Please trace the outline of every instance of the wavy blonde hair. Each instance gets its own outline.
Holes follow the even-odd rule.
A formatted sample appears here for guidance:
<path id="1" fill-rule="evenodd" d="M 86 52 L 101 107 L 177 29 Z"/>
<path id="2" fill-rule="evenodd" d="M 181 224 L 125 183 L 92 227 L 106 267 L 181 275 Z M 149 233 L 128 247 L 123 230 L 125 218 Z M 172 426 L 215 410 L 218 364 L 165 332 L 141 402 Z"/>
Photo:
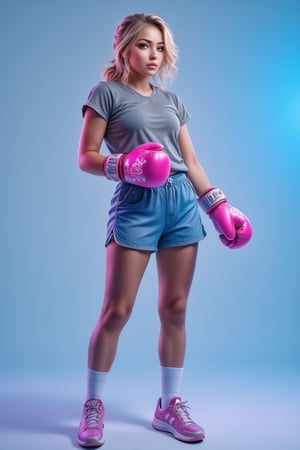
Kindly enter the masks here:
<path id="1" fill-rule="evenodd" d="M 127 16 L 119 24 L 116 29 L 113 42 L 114 57 L 110 62 L 110 66 L 105 69 L 103 73 L 104 80 L 109 81 L 118 80 L 127 85 L 130 69 L 128 59 L 128 52 L 133 46 L 139 32 L 147 25 L 154 25 L 161 31 L 164 43 L 164 57 L 163 62 L 158 72 L 152 79 L 159 84 L 163 84 L 164 78 L 173 79 L 177 71 L 176 64 L 178 56 L 178 50 L 173 38 L 172 32 L 164 20 L 156 15 L 140 13 Z"/>

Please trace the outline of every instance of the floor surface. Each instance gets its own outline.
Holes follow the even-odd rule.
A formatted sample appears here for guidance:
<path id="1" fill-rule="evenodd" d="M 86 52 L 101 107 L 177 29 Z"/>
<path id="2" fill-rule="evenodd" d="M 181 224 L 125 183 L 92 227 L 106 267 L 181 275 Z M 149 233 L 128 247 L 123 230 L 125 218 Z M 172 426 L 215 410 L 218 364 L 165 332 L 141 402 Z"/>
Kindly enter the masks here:
<path id="1" fill-rule="evenodd" d="M 155 391 L 159 386 L 148 381 L 146 374 L 139 379 L 115 375 L 110 380 L 110 389 L 106 396 L 105 444 L 102 448 L 108 450 L 142 450 L 153 449 L 172 450 L 196 447 L 202 450 L 300 450 L 300 381 L 297 376 L 287 375 L 274 378 L 269 375 L 232 377 L 228 375 L 213 378 L 208 375 L 197 380 L 189 378 L 184 385 L 185 397 L 191 407 L 192 415 L 205 429 L 207 437 L 202 443 L 192 444 L 185 444 L 175 440 L 168 434 L 155 431 L 151 428 L 151 421 L 156 401 Z M 0 448 L 14 450 L 63 450 L 79 448 L 76 442 L 76 433 L 81 411 L 84 392 L 84 380 L 39 376 L 41 377 L 19 379 L 7 377 L 1 379 L 0 398 Z"/>

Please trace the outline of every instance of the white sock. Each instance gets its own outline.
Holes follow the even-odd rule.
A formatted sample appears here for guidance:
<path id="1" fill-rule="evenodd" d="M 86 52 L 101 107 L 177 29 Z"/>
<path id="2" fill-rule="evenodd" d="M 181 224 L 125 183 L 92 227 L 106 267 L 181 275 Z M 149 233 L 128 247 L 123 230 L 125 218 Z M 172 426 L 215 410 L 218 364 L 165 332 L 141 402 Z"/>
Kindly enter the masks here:
<path id="1" fill-rule="evenodd" d="M 103 394 L 107 378 L 109 372 L 101 372 L 93 370 L 88 368 L 87 371 L 87 392 L 86 397 L 87 399 L 94 398 L 102 399 Z"/>
<path id="2" fill-rule="evenodd" d="M 161 388 L 162 392 L 161 399 L 161 407 L 166 408 L 174 397 L 180 397 L 182 377 L 183 375 L 183 368 L 165 367 L 161 366 Z"/>

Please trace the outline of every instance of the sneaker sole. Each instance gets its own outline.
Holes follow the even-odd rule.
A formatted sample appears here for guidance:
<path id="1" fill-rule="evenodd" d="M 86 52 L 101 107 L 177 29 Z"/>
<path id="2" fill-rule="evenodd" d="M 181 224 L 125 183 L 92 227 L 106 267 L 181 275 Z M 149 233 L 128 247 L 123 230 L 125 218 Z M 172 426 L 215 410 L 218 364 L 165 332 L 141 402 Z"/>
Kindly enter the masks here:
<path id="1" fill-rule="evenodd" d="M 82 447 L 99 447 L 103 445 L 105 441 L 104 438 L 101 438 L 100 440 L 96 438 L 92 438 L 87 441 L 81 441 L 78 437 L 77 439 L 77 443 Z"/>
<path id="2" fill-rule="evenodd" d="M 205 438 L 205 434 L 203 433 L 199 433 L 195 435 L 191 436 L 189 436 L 183 435 L 178 432 L 170 425 L 156 418 L 155 417 L 152 423 L 152 426 L 155 430 L 165 432 L 171 433 L 176 439 L 181 441 L 184 442 L 199 442 L 204 440 Z"/>

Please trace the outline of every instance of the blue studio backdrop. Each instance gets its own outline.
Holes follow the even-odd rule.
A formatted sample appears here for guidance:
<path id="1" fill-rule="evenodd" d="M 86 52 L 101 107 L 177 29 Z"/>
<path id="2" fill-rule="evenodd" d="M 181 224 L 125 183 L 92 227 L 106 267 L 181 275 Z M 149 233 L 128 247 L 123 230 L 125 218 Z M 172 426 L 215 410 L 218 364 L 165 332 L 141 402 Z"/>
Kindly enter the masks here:
<path id="1" fill-rule="evenodd" d="M 253 225 L 253 240 L 243 249 L 232 251 L 222 246 L 209 219 L 202 217 L 209 236 L 200 244 L 194 281 L 190 295 L 188 314 L 188 343 L 186 365 L 197 372 L 233 369 L 285 371 L 295 371 L 299 363 L 299 225 L 300 97 L 300 7 L 298 1 L 178 0 L 135 0 L 107 2 L 100 0 L 3 1 L 0 8 L 1 94 L 1 272 L 0 357 L 2 370 L 8 373 L 39 373 L 45 371 L 84 371 L 88 340 L 99 313 L 102 299 L 105 259 L 104 241 L 108 206 L 115 184 L 106 180 L 80 172 L 77 163 L 77 146 L 82 121 L 81 108 L 92 86 L 98 82 L 103 68 L 111 57 L 113 32 L 121 17 L 136 12 L 150 12 L 162 16 L 172 29 L 180 51 L 177 77 L 170 87 L 180 95 L 192 115 L 189 127 L 196 151 L 212 183 L 222 188 L 231 203 L 247 214 Z M 141 371 L 158 366 L 157 351 L 158 319 L 156 309 L 157 280 L 155 262 L 152 258 L 138 295 L 133 315 L 122 335 L 116 365 L 124 371 L 138 365 Z"/>

